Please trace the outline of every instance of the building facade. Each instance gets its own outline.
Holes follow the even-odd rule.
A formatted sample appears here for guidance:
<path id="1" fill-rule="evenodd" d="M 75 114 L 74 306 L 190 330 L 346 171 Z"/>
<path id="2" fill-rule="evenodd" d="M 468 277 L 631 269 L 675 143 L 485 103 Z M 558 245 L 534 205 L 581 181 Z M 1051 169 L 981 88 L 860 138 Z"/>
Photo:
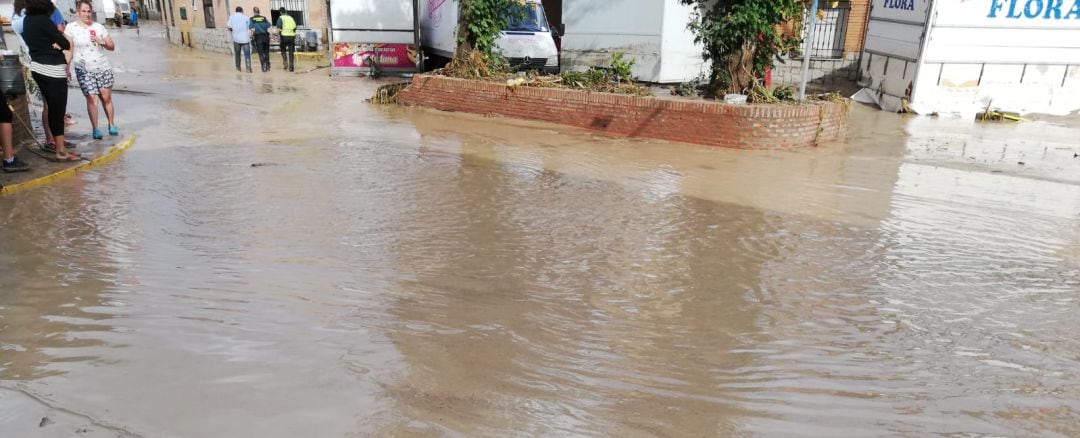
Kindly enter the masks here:
<path id="1" fill-rule="evenodd" d="M 165 26 L 168 40 L 174 44 L 210 51 L 224 53 L 232 53 L 232 39 L 227 27 L 228 18 L 234 11 L 237 6 L 242 7 L 245 15 L 251 17 L 254 7 L 259 7 L 262 15 L 276 21 L 279 8 L 284 7 L 297 22 L 299 35 L 301 31 L 313 31 L 320 49 L 326 47 L 327 41 L 328 14 L 326 2 L 316 0 L 156 0 L 161 2 L 161 19 Z M 298 50 L 302 49 L 298 41 Z"/>
<path id="2" fill-rule="evenodd" d="M 810 84 L 828 88 L 844 85 L 853 85 L 859 78 L 859 62 L 865 41 L 867 25 L 871 4 L 871 0 L 849 0 L 847 1 L 821 1 L 809 56 L 810 67 L 808 80 Z M 773 83 L 785 85 L 798 85 L 801 80 L 803 61 L 808 58 L 802 53 L 804 49 L 800 49 L 783 57 L 773 68 Z M 800 35 L 803 39 L 808 37 L 804 18 L 801 22 L 787 23 L 782 30 L 789 35 Z"/>

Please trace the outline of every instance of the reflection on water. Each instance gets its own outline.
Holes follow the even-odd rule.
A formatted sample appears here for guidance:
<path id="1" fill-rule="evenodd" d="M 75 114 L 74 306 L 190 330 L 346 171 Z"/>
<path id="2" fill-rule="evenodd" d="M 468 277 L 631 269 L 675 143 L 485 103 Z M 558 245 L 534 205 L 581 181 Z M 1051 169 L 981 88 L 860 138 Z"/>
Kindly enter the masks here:
<path id="1" fill-rule="evenodd" d="M 362 104 L 375 85 L 365 80 L 277 74 L 233 75 L 230 57 L 199 56 L 146 39 L 146 47 L 170 53 L 163 67 L 141 58 L 122 58 L 130 88 L 162 92 L 125 95 L 120 113 L 138 134 L 138 146 L 112 165 L 0 201 L 0 406 L 9 407 L 0 424 L 6 430 L 62 435 L 82 425 L 113 425 L 141 436 L 593 435 L 676 436 L 1080 435 L 1078 291 L 1080 287 L 1079 192 L 1065 163 L 1005 168 L 1013 154 L 991 161 L 1001 127 L 958 137 L 956 121 L 908 118 L 856 108 L 849 143 L 795 151 L 737 151 L 602 137 L 557 127 Z M 1066 154 L 1057 129 L 1029 130 L 1025 142 Z M 37 428 L 42 415 L 60 409 L 85 415 L 72 422 Z"/>

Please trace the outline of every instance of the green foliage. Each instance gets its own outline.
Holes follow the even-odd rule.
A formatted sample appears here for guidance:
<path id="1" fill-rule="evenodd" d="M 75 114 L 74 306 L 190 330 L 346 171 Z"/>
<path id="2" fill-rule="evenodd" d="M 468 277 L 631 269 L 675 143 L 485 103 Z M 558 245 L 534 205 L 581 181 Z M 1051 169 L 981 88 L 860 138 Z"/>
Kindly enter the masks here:
<path id="1" fill-rule="evenodd" d="M 794 87 L 790 86 L 777 86 L 772 90 L 772 94 L 779 100 L 783 102 L 792 102 L 796 101 L 797 96 Z"/>
<path id="2" fill-rule="evenodd" d="M 624 52 L 612 52 L 611 69 L 615 77 L 615 80 L 621 82 L 625 81 L 626 82 L 632 81 L 632 67 L 637 61 L 633 59 L 624 59 Z"/>
<path id="3" fill-rule="evenodd" d="M 496 43 L 501 31 L 505 29 L 514 11 L 521 13 L 519 0 L 461 0 L 458 28 L 458 49 L 455 57 L 466 55 L 473 51 L 477 51 L 487 63 L 505 65 L 505 60 L 497 53 Z"/>
<path id="4" fill-rule="evenodd" d="M 690 81 L 681 83 L 671 89 L 671 95 L 689 97 L 704 94 L 707 83 L 707 77 L 701 76 Z"/>
<path id="5" fill-rule="evenodd" d="M 778 55 L 790 49 L 797 41 L 780 33 L 779 25 L 801 16 L 803 9 L 801 0 L 680 0 L 683 4 L 695 6 L 697 10 L 688 26 L 695 36 L 695 41 L 704 46 L 703 56 L 708 61 L 712 61 L 709 94 L 718 95 L 725 93 L 742 93 L 751 89 L 758 78 L 764 74 L 764 68 L 772 66 Z"/>
<path id="6" fill-rule="evenodd" d="M 596 68 L 591 68 L 583 72 L 577 71 L 565 71 L 561 72 L 562 83 L 570 87 L 589 89 L 598 89 L 608 84 L 609 80 L 608 74 L 604 70 Z"/>
<path id="7" fill-rule="evenodd" d="M 748 93 L 748 98 L 751 103 L 768 103 L 772 104 L 783 103 L 792 103 L 796 102 L 796 96 L 794 88 L 789 86 L 778 86 L 770 89 L 762 86 L 758 83 L 755 83 Z"/>
<path id="8" fill-rule="evenodd" d="M 616 79 L 613 69 L 608 69 L 593 67 L 585 71 L 564 71 L 560 74 L 558 82 L 565 87 L 590 91 L 639 95 L 651 95 L 649 88 L 629 81 L 620 81 Z M 634 62 L 630 61 L 630 66 Z"/>
<path id="9" fill-rule="evenodd" d="M 688 97 L 691 96 L 696 96 L 698 92 L 696 83 L 692 81 L 678 84 L 670 90 L 672 95 Z"/>

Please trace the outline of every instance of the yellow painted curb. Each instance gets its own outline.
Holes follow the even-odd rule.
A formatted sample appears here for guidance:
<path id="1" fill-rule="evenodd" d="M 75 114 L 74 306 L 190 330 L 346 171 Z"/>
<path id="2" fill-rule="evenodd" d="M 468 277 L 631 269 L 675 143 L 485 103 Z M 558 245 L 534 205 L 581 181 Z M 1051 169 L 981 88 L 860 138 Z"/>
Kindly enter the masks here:
<path id="1" fill-rule="evenodd" d="M 67 176 L 73 175 L 80 171 L 88 169 L 111 161 L 128 149 L 135 143 L 135 137 L 132 135 L 122 142 L 109 147 L 100 154 L 97 158 L 63 170 L 20 183 L 4 186 L 0 186 L 0 195 L 4 195 L 12 193 L 16 191 L 37 187 Z"/>

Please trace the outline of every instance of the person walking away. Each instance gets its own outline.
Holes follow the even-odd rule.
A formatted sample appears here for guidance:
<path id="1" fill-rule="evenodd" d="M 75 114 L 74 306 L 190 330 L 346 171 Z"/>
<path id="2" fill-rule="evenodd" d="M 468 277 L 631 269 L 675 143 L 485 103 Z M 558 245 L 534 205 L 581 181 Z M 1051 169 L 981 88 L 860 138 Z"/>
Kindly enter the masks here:
<path id="1" fill-rule="evenodd" d="M 68 150 L 64 140 L 64 132 L 65 128 L 64 117 L 67 104 L 68 56 L 65 52 L 70 51 L 71 46 L 69 41 L 48 16 L 56 9 L 49 0 L 27 0 L 27 15 L 23 24 L 23 38 L 27 44 L 31 60 L 30 68 L 32 77 L 37 84 L 47 105 L 53 111 L 46 111 L 48 124 L 46 129 L 56 143 L 51 146 L 46 144 L 46 151 L 54 153 L 57 160 L 68 161 L 78 161 L 81 157 L 77 153 Z"/>
<path id="2" fill-rule="evenodd" d="M 266 72 L 270 70 L 270 62 L 269 47 L 270 37 L 269 30 L 271 26 L 270 20 L 260 14 L 260 10 L 257 6 L 252 9 L 254 14 L 250 20 L 253 31 L 253 40 L 255 48 L 259 58 L 262 71 Z"/>
<path id="3" fill-rule="evenodd" d="M 280 30 L 280 47 L 283 59 L 284 68 L 290 72 L 294 71 L 294 58 L 296 30 L 297 25 L 294 19 L 289 15 L 284 7 L 279 7 L 280 16 L 275 24 Z"/>
<path id="4" fill-rule="evenodd" d="M 114 82 L 114 78 L 111 66 L 102 49 L 111 51 L 115 50 L 115 44 L 106 27 L 94 21 L 91 0 L 77 0 L 77 20 L 66 27 L 64 34 L 72 41 L 72 65 L 75 69 L 76 77 L 86 101 L 87 110 L 92 128 L 93 139 L 100 139 L 104 137 L 98 126 L 98 114 L 97 105 L 99 98 L 108 122 L 108 133 L 113 136 L 120 134 L 115 122 L 115 115 L 111 93 Z"/>
<path id="5" fill-rule="evenodd" d="M 130 15 L 130 26 L 136 29 L 137 36 L 140 35 L 137 10 L 135 8 L 131 8 Z"/>
<path id="6" fill-rule="evenodd" d="M 228 18 L 228 28 L 232 33 L 236 69 L 241 72 L 241 49 L 243 52 L 247 72 L 251 73 L 251 49 L 250 45 L 251 37 L 250 19 L 243 14 L 243 7 L 237 6 L 234 13 Z"/>
<path id="7" fill-rule="evenodd" d="M 13 148 L 13 132 L 12 128 L 13 112 L 9 102 L 9 96 L 4 96 L 0 98 L 0 150 L 2 154 L 2 161 L 0 161 L 0 166 L 4 172 L 18 172 L 30 170 L 30 166 L 15 155 Z"/>

